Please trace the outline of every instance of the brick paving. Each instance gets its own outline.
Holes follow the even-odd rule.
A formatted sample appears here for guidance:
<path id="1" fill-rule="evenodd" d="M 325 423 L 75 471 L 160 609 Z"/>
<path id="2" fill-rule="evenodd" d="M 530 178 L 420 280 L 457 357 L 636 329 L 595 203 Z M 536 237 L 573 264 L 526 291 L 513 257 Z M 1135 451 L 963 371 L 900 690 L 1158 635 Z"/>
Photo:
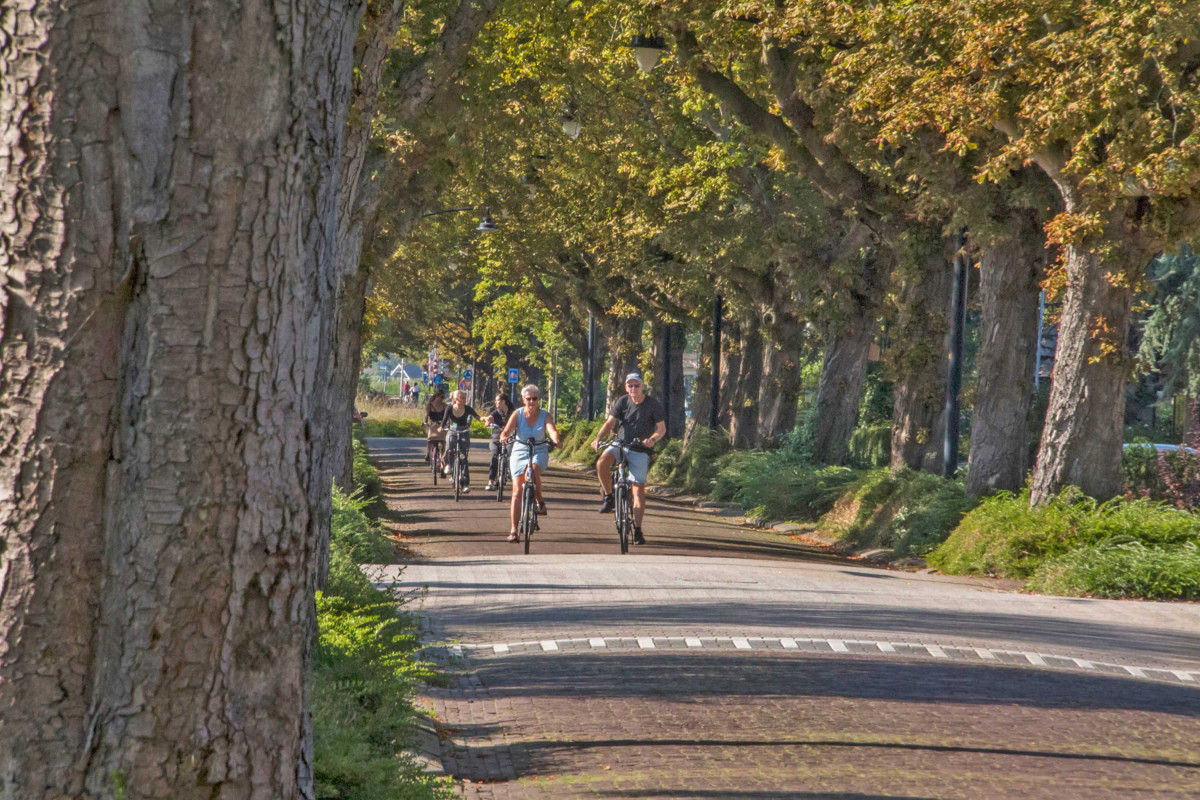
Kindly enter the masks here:
<path id="1" fill-rule="evenodd" d="M 429 638 L 467 644 L 447 668 L 448 686 L 430 687 L 424 700 L 438 719 L 443 764 L 466 798 L 837 798 L 1044 798 L 1048 800 L 1200 797 L 1200 688 L 1161 673 L 1150 681 L 1119 669 L 1082 670 L 1051 656 L 1042 667 L 1022 653 L 1035 652 L 1185 670 L 1200 670 L 1200 606 L 1053 598 L 1011 593 L 1011 584 L 874 570 L 833 559 L 776 533 L 742 530 L 710 514 L 652 500 L 646 528 L 652 545 L 619 557 L 609 519 L 594 513 L 592 488 L 585 476 L 551 470 L 551 513 L 528 558 L 502 541 L 507 528 L 502 506 L 476 494 L 458 505 L 442 486 L 432 490 L 411 445 L 373 442 L 413 557 L 404 569 L 381 569 L 375 579 L 426 594 L 420 605 Z M 886 652 L 858 640 L 944 644 L 944 652 L 917 644 Z M 971 648 L 1010 648 L 991 664 Z M 808 637 L 790 651 L 768 637 Z M 469 645 L 514 642 L 503 654 Z M 692 649 L 684 637 L 703 638 L 707 646 Z M 601 649 L 588 642 L 595 636 L 613 641 Z M 655 650 L 639 644 L 654 636 Z"/>
<path id="2" fill-rule="evenodd" d="M 473 657 L 448 688 L 432 690 L 428 700 L 443 725 L 445 766 L 468 798 L 869 798 L 1044 798 L 1048 800 L 1200 797 L 1200 694 L 1198 690 L 1105 677 L 1078 677 L 1016 669 L 899 663 L 810 656 L 798 661 L 772 653 L 584 653 L 546 656 Z"/>

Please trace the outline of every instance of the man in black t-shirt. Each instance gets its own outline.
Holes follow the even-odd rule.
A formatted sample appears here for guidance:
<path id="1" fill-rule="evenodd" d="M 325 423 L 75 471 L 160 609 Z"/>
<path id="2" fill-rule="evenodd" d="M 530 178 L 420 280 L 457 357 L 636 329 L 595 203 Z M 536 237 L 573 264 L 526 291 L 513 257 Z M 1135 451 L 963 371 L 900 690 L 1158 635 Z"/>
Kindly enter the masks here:
<path id="1" fill-rule="evenodd" d="M 644 514 L 644 493 L 649 465 L 649 451 L 666 436 L 665 414 L 662 405 L 655 399 L 645 395 L 643 382 L 639 373 L 630 373 L 625 380 L 626 394 L 616 401 L 592 445 L 594 450 L 599 450 L 599 444 L 616 426 L 620 425 L 619 441 L 630 448 L 627 457 L 633 484 L 634 544 L 646 544 L 641 526 Z M 597 474 L 604 495 L 600 513 L 611 513 L 614 509 L 611 470 L 619 455 L 618 447 L 610 446 L 600 456 L 597 462 Z"/>

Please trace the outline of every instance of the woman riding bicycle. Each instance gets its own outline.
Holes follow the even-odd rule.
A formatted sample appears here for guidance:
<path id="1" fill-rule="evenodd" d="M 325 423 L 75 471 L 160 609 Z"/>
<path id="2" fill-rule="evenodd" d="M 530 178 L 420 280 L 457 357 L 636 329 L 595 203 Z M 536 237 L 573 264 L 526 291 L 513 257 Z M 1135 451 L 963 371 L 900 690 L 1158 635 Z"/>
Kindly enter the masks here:
<path id="1" fill-rule="evenodd" d="M 453 461 L 457 456 L 460 438 L 463 442 L 463 446 L 469 450 L 470 435 L 469 428 L 472 419 L 483 420 L 472 407 L 466 404 L 466 392 L 458 390 L 451 394 L 452 402 L 445 410 L 441 423 L 443 428 L 449 431 L 447 439 L 447 463 L 444 469 L 444 475 L 449 476 L 454 466 Z M 463 478 L 461 490 L 463 494 L 469 493 L 469 465 L 464 463 Z"/>
<path id="2" fill-rule="evenodd" d="M 510 459 L 510 472 L 513 483 L 512 501 L 510 511 L 510 526 L 509 543 L 518 541 L 518 528 L 522 492 L 525 484 L 525 471 L 530 459 L 529 448 L 520 446 L 531 441 L 540 442 L 549 437 L 551 443 L 557 447 L 560 443 L 559 433 L 547 412 L 540 408 L 540 391 L 536 385 L 528 384 L 521 391 L 523 406 L 510 416 L 500 436 L 502 442 L 507 442 L 515 436 L 517 444 L 513 447 Z M 541 475 L 548 465 L 548 447 L 543 444 L 533 448 L 533 474 L 539 515 L 547 513 L 542 491 Z"/>
<path id="3" fill-rule="evenodd" d="M 488 416 L 486 423 L 491 430 L 491 440 L 489 446 L 491 455 L 487 491 L 495 490 L 495 484 L 500 475 L 499 470 L 503 468 L 501 461 L 502 446 L 500 440 L 501 432 L 514 411 L 512 402 L 505 393 L 498 393 L 495 397 L 493 410 Z"/>
<path id="4" fill-rule="evenodd" d="M 445 434 L 441 429 L 442 422 L 447 406 L 444 389 L 438 389 L 425 405 L 425 415 L 424 422 L 427 433 L 427 450 L 425 458 L 426 462 L 430 461 L 435 447 L 440 443 L 445 443 Z"/>

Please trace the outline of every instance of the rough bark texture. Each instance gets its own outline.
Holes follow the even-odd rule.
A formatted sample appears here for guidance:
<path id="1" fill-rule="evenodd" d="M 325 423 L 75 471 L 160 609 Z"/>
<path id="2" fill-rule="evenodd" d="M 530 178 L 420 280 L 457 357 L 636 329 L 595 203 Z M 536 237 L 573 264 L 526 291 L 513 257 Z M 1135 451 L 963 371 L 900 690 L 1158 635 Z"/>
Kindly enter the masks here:
<path id="1" fill-rule="evenodd" d="M 664 358 L 670 362 L 670 384 L 669 403 L 665 404 L 668 417 L 667 422 L 667 435 L 671 438 L 682 437 L 686 428 L 685 407 L 684 371 L 683 358 L 686 347 L 686 332 L 682 323 L 670 323 L 666 326 L 670 332 L 670 347 Z"/>
<path id="2" fill-rule="evenodd" d="M 624 393 L 624 381 L 627 374 L 638 371 L 643 348 L 642 335 L 644 320 L 640 318 L 629 317 L 606 320 L 609 366 L 607 382 L 607 395 L 605 409 L 611 408 L 613 404 Z M 598 413 L 603 409 L 597 408 Z"/>
<path id="3" fill-rule="evenodd" d="M 730 440 L 733 447 L 740 449 L 751 449 L 759 445 L 758 417 L 759 413 L 758 398 L 763 379 L 764 339 L 758 320 L 746 320 L 741 325 L 738 346 L 741 353 L 739 373 L 732 387 L 730 402 L 731 413 L 730 424 Z"/>
<path id="4" fill-rule="evenodd" d="M 944 421 L 944 397 L 947 369 L 946 348 L 950 287 L 952 277 L 950 257 L 946 244 L 931 232 L 916 230 L 906 243 L 907 251 L 899 262 L 906 265 L 900 272 L 900 305 L 893 346 L 888 355 L 895 379 L 890 468 L 894 470 L 908 468 L 941 474 Z"/>
<path id="5" fill-rule="evenodd" d="M 834 328 L 828 333 L 816 398 L 812 429 L 814 459 L 820 464 L 843 465 L 848 457 L 850 439 L 856 426 L 866 373 L 868 352 L 872 340 L 873 320 L 861 315 Z"/>
<path id="6" fill-rule="evenodd" d="M 981 495 L 1003 490 L 1019 491 L 1029 468 L 1028 417 L 1033 398 L 1033 376 L 1036 352 L 1039 283 L 1045 268 L 1044 234 L 1036 214 L 1031 211 L 1014 214 L 1011 235 L 991 242 L 980 261 L 980 288 L 981 310 L 977 397 L 972 414 L 969 464 L 965 487 L 970 494 Z"/>
<path id="7" fill-rule="evenodd" d="M 1112 250 L 1103 261 L 1096 247 L 1068 246 L 1064 255 L 1068 286 L 1059 326 L 1052 388 L 1031 487 L 1031 503 L 1044 504 L 1068 484 L 1079 487 L 1090 496 L 1106 500 L 1120 493 L 1123 479 L 1121 465 L 1125 387 L 1131 365 L 1128 338 L 1135 276 L 1140 276 L 1151 253 L 1147 247 L 1139 243 L 1135 220 L 1114 215 L 1104 230 L 1126 233 L 1126 238 L 1111 242 Z"/>
<path id="8" fill-rule="evenodd" d="M 698 429 L 708 426 L 711 396 L 712 354 L 712 336 L 711 325 L 706 325 L 703 330 L 696 377 L 694 382 L 690 405 L 690 417 L 687 423 L 684 435 L 683 446 L 685 450 Z"/>
<path id="9" fill-rule="evenodd" d="M 719 368 L 720 382 L 720 395 L 718 399 L 718 424 L 727 431 L 731 425 L 733 402 L 742 368 L 741 334 L 741 324 L 735 319 L 726 318 L 722 327 L 721 355 Z"/>
<path id="10" fill-rule="evenodd" d="M 0 70 L 0 220 L 0 305 L 0 453 L 0 796 L 24 798 L 112 797 L 120 786 L 138 798 L 267 798 L 311 796 L 311 751 L 306 687 L 318 548 L 329 500 L 324 342 L 329 341 L 335 283 L 336 209 L 340 152 L 360 3 L 250 0 L 237 5 L 111 0 L 70 4 L 19 0 L 5 5 Z"/>
<path id="11" fill-rule="evenodd" d="M 803 326 L 789 287 L 772 278 L 760 303 L 760 310 L 765 332 L 763 351 L 761 383 L 758 392 L 758 438 L 763 445 L 773 446 L 778 444 L 795 428 L 799 398 L 802 390 L 800 358 L 803 345 Z"/>

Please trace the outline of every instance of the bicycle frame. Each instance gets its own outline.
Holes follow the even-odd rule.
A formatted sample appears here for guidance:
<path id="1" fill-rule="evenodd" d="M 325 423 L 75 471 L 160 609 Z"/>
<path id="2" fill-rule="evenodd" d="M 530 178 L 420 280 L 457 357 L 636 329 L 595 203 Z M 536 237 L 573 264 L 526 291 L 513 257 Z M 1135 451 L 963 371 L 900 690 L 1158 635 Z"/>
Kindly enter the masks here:
<path id="1" fill-rule="evenodd" d="M 453 453 L 447 453 L 451 460 L 451 474 L 454 488 L 455 502 L 459 500 L 465 480 L 466 466 L 469 455 L 469 426 L 450 425 L 446 427 L 446 430 L 455 434 L 455 445 Z"/>
<path id="2" fill-rule="evenodd" d="M 521 510 L 518 533 L 523 541 L 525 554 L 529 553 L 531 534 L 538 529 L 534 460 L 536 447 L 547 444 L 547 440 L 538 441 L 531 439 L 524 442 L 512 442 L 513 446 L 527 447 L 529 457 L 523 474 L 524 480 L 524 485 L 522 489 Z"/>
<path id="3" fill-rule="evenodd" d="M 612 468 L 613 479 L 612 483 L 615 511 L 614 521 L 618 534 L 621 554 L 627 554 L 629 542 L 634 528 L 634 519 L 632 502 L 633 484 L 627 456 L 631 448 L 615 439 L 600 445 L 598 449 L 602 451 L 614 446 L 618 448 L 618 456 Z"/>

